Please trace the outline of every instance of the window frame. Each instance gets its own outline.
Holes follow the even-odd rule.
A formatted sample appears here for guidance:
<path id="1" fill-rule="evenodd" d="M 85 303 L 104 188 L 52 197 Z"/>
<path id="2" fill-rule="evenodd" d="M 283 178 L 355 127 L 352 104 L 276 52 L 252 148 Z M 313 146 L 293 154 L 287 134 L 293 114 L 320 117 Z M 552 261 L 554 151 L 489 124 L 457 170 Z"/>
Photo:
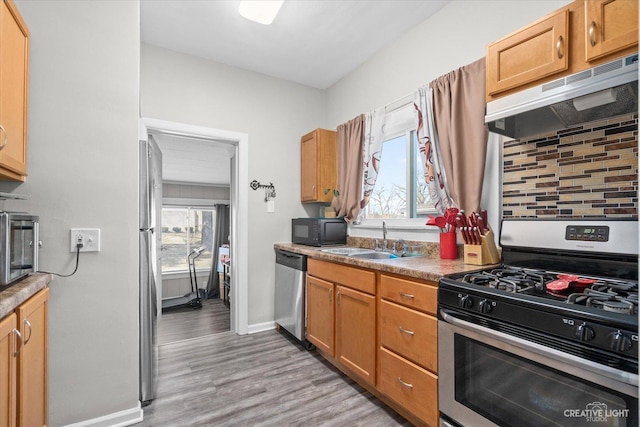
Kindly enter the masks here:
<path id="1" fill-rule="evenodd" d="M 200 201 L 196 199 L 185 199 L 184 201 L 180 201 L 180 199 L 173 199 L 169 200 L 165 199 L 161 207 L 161 216 L 164 209 L 186 209 L 189 216 L 189 210 L 207 210 L 212 211 L 214 219 L 212 224 L 213 228 L 213 236 L 215 241 L 215 220 L 216 212 L 215 205 L 205 200 Z M 165 271 L 163 267 L 165 263 L 161 263 L 161 273 L 163 277 L 174 278 L 180 278 L 189 277 L 189 268 L 188 263 L 184 269 Z M 211 272 L 211 266 L 209 267 L 196 267 L 196 275 L 199 276 Z M 187 249 L 184 255 L 185 261 L 187 256 L 190 252 L 190 238 L 189 240 L 190 227 L 187 227 L 187 240 L 186 245 Z M 161 217 L 160 240 L 162 243 L 162 228 L 164 225 Z M 214 253 L 212 253 L 212 266 L 213 264 L 213 257 Z"/>
<path id="2" fill-rule="evenodd" d="M 417 190 L 417 179 L 421 179 L 418 175 L 414 181 L 410 179 L 415 167 L 416 157 L 420 155 L 416 141 L 412 139 L 416 137 L 417 125 L 412 101 L 394 110 L 387 113 L 385 121 L 385 142 L 399 137 L 405 134 L 405 149 L 409 157 L 408 161 L 411 166 L 406 168 L 406 183 L 410 183 L 410 189 L 407 185 L 407 190 L 412 195 L 410 202 L 411 206 L 407 205 L 407 211 L 411 210 L 413 212 L 418 209 L 413 196 Z M 352 226 L 358 229 L 380 229 L 384 220 L 388 228 L 407 230 L 428 230 L 434 227 L 425 227 L 427 218 L 405 218 L 401 219 L 397 218 L 391 219 L 361 219 L 350 224 Z M 436 208 L 425 213 L 429 214 L 437 214 Z M 384 151 L 383 149 L 382 160 L 384 164 Z"/>

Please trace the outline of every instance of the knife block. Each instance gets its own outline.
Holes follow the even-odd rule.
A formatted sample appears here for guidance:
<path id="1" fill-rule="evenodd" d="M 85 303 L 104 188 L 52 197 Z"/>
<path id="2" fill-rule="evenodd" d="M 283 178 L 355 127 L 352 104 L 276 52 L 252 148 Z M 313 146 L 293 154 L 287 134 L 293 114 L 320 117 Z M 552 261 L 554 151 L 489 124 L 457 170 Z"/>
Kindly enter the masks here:
<path id="1" fill-rule="evenodd" d="M 479 265 L 496 264 L 500 263 L 500 256 L 496 247 L 494 239 L 493 233 L 490 229 L 484 236 L 481 236 L 481 245 L 474 245 L 464 244 L 464 263 L 467 264 Z"/>

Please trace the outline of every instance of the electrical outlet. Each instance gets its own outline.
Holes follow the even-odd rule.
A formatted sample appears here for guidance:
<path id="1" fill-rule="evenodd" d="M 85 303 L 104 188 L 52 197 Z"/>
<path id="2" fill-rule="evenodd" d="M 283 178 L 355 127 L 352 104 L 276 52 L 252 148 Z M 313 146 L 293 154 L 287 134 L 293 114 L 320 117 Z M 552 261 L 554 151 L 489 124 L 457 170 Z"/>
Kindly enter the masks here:
<path id="1" fill-rule="evenodd" d="M 82 243 L 83 246 L 80 248 L 80 252 L 96 252 L 100 251 L 100 228 L 75 228 L 70 230 L 70 252 L 77 252 L 77 243 Z"/>

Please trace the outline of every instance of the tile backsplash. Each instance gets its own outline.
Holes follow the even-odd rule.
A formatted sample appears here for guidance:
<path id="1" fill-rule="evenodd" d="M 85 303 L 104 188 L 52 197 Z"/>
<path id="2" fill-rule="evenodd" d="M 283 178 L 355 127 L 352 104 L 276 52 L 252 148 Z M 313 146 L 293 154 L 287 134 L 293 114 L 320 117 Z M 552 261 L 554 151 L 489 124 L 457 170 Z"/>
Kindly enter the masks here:
<path id="1" fill-rule="evenodd" d="M 638 218 L 638 114 L 587 123 L 579 126 L 527 139 L 508 141 L 503 147 L 503 218 Z"/>

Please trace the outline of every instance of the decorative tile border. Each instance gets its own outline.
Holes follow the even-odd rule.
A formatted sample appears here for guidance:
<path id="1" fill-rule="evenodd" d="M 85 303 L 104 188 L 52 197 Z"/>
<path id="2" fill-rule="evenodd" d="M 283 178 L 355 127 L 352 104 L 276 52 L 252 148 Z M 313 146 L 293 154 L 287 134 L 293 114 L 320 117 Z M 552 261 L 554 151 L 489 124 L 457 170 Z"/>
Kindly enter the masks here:
<path id="1" fill-rule="evenodd" d="M 593 218 L 638 217 L 638 114 L 633 114 L 588 123 L 572 128 L 527 139 L 508 141 L 503 145 L 503 218 Z"/>

